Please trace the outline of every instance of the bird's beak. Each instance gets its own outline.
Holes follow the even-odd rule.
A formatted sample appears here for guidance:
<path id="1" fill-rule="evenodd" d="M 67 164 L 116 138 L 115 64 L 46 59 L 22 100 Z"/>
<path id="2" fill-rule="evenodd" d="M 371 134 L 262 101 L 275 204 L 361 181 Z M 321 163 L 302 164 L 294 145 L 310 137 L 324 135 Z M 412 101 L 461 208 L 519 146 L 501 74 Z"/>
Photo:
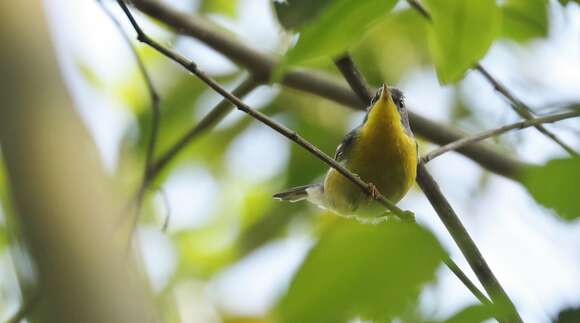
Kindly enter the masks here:
<path id="1" fill-rule="evenodd" d="M 381 94 L 380 99 L 383 100 L 388 100 L 391 95 L 389 90 L 385 83 L 381 87 Z"/>

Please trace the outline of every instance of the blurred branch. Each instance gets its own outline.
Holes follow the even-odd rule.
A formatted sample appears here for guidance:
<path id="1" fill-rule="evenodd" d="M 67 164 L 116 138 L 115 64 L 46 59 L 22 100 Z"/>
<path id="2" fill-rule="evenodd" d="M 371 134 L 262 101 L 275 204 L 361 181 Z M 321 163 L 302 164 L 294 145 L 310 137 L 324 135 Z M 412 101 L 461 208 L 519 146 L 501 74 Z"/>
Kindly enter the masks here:
<path id="1" fill-rule="evenodd" d="M 226 99 L 222 99 L 200 122 L 186 133 L 153 163 L 149 176 L 153 180 L 168 164 L 174 158 L 189 144 L 197 138 L 213 128 L 230 112 L 231 112 L 234 106 Z M 237 97 L 243 97 L 257 87 L 258 83 L 249 75 L 241 84 L 232 91 L 232 94 Z"/>
<path id="2" fill-rule="evenodd" d="M 136 48 L 120 23 L 107 7 L 101 0 L 96 0 L 101 8 L 113 23 L 129 48 L 135 60 L 150 97 L 152 118 L 151 119 L 151 131 L 149 140 L 147 145 L 144 168 L 140 187 L 135 199 L 135 212 L 132 218 L 132 229 L 129 236 L 130 238 L 137 225 L 140 217 L 143 201 L 148 185 L 151 181 L 149 175 L 152 169 L 155 153 L 155 149 L 158 138 L 161 114 L 160 109 L 160 97 L 155 87 L 148 71 Z"/>
<path id="3" fill-rule="evenodd" d="M 176 52 L 159 44 L 144 33 L 130 12 L 123 0 L 117 0 L 117 1 L 127 16 L 134 28 L 140 41 L 150 46 L 168 58 L 182 66 L 196 76 L 214 90 L 234 105 L 240 110 L 266 125 L 282 135 L 296 143 L 336 170 L 355 184 L 365 193 L 403 220 L 408 220 L 413 218 L 412 213 L 401 209 L 392 202 L 380 194 L 377 194 L 373 186 L 366 183 L 319 149 L 304 139 L 295 132 L 282 125 L 260 112 L 253 109 L 247 105 L 238 98 L 230 93 L 222 87 L 210 77 L 200 70 L 195 63 Z"/>
<path id="4" fill-rule="evenodd" d="M 445 145 L 433 150 L 421 158 L 422 163 L 426 163 L 439 156 L 447 152 L 452 151 L 461 147 L 468 145 L 496 136 L 503 134 L 512 130 L 526 128 L 540 124 L 551 123 L 580 116 L 580 110 L 572 111 L 536 118 L 532 120 L 518 122 L 503 126 L 498 128 L 485 131 L 482 132 Z"/>
<path id="5" fill-rule="evenodd" d="M 150 97 L 151 105 L 152 118 L 150 139 L 147 147 L 144 173 L 143 178 L 145 179 L 153 164 L 153 160 L 155 155 L 155 149 L 158 136 L 160 121 L 160 97 L 154 85 L 151 77 L 144 63 L 132 42 L 120 23 L 101 0 L 96 0 L 99 5 L 114 24 L 133 55 Z"/>
<path id="6" fill-rule="evenodd" d="M 521 117 L 530 121 L 534 121 L 535 117 L 531 108 L 507 89 L 507 87 L 500 82 L 486 69 L 479 62 L 475 64 L 474 69 L 480 73 L 493 87 L 500 94 L 509 101 L 511 108 Z M 532 125 L 539 131 L 558 145 L 572 156 L 576 156 L 577 152 L 554 134 L 548 130 L 540 123 L 536 123 Z M 423 17 L 432 22 L 432 17 L 428 10 L 417 0 L 407 0 L 410 6 L 420 13 Z"/>
<path id="7" fill-rule="evenodd" d="M 223 32 L 219 31 L 219 28 L 201 18 L 182 13 L 156 0 L 132 0 L 133 4 L 141 11 L 165 23 L 179 33 L 193 37 L 198 39 L 238 64 L 247 67 L 258 82 L 268 82 L 272 71 L 278 62 L 276 58 L 253 49 Z M 362 111 L 366 106 L 352 90 L 323 74 L 301 70 L 290 70 L 283 78 L 281 82 L 287 86 L 320 96 Z M 474 145 L 462 148 L 458 152 L 477 162 L 487 170 L 515 180 L 519 171 L 526 164 L 507 156 L 500 154 L 488 145 L 479 143 Z M 424 137 L 437 144 L 442 145 L 464 138 L 465 133 L 443 124 L 435 122 L 415 113 L 409 111 L 411 125 L 417 135 Z"/>
<path id="8" fill-rule="evenodd" d="M 0 2 L 0 10 L 3 14 L 0 24 L 0 43 L 10 43 L 10 51 L 0 51 L 0 96 L 2 100 L 0 107 L 0 140 L 10 194 L 10 206 L 32 263 L 26 264 L 40 290 L 42 299 L 26 317 L 30 322 L 97 323 L 155 322 L 155 309 L 143 276 L 133 259 L 127 259 L 121 243 L 122 232 L 114 223 L 122 208 L 115 189 L 116 185 L 101 164 L 97 148 L 73 104 L 63 80 L 55 55 L 45 15 L 43 0 L 21 2 Z"/>
<path id="9" fill-rule="evenodd" d="M 455 212 L 445 197 L 441 192 L 438 185 L 428 171 L 423 163 L 418 163 L 418 172 L 416 181 L 425 194 L 441 220 L 465 257 L 481 283 L 488 293 L 495 304 L 499 304 L 509 312 L 509 319 L 505 322 L 522 322 L 522 321 L 513 304 L 494 275 L 474 242 L 471 238 Z M 358 88 L 365 88 L 367 83 L 362 77 L 361 73 L 357 71 L 351 71 L 343 74 L 345 78 L 350 78 L 349 83 L 359 83 Z M 341 61 L 350 60 L 349 64 L 340 64 L 351 69 L 356 69 L 355 64 L 349 56 L 345 55 L 340 58 Z M 364 91 L 358 91 L 362 94 L 360 98 L 366 102 L 371 102 L 371 96 L 364 94 Z M 445 264 L 451 265 L 452 271 L 457 274 L 454 269 L 459 269 L 449 257 Z M 474 284 L 468 281 L 468 288 L 474 288 Z M 460 278 L 463 282 L 466 277 L 462 272 Z M 475 293 L 479 294 L 484 295 L 480 292 Z"/>
<path id="10" fill-rule="evenodd" d="M 10 318 L 5 323 L 19 323 L 30 315 L 31 312 L 36 305 L 40 299 L 40 294 L 38 290 L 36 290 L 26 297 L 22 299 L 22 303 L 16 313 Z"/>

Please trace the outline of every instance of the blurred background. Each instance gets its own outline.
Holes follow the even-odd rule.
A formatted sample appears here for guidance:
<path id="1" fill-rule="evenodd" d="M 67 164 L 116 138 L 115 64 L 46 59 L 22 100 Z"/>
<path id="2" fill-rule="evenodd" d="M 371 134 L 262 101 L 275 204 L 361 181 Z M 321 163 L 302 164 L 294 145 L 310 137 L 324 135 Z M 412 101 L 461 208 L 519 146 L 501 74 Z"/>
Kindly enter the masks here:
<path id="1" fill-rule="evenodd" d="M 317 238 L 319 228 L 335 216 L 304 203 L 288 204 L 272 200 L 271 195 L 282 189 L 320 180 L 328 168 L 301 148 L 235 110 L 215 129 L 190 145 L 157 178 L 145 200 L 136 239 L 148 279 L 164 322 L 270 322 L 270 311 L 287 288 L 288 283 Z M 449 153 L 428 164 L 430 169 L 526 322 L 550 322 L 562 308 L 580 306 L 580 222 L 565 222 L 537 204 L 520 184 L 488 172 L 460 154 Z M 131 52 L 113 23 L 96 1 L 45 0 L 45 10 L 61 71 L 79 114 L 98 148 L 99 156 L 109 176 L 116 178 L 121 196 L 130 196 L 141 180 L 151 116 L 148 93 Z M 424 116 L 474 133 L 519 120 L 508 104 L 479 74 L 471 73 L 455 85 L 440 86 L 429 55 L 424 21 L 401 0 L 388 18 L 368 31 L 353 49 L 353 57 L 373 86 L 386 82 L 403 90 L 409 107 Z M 556 112 L 571 103 L 580 102 L 580 5 L 549 0 L 547 34 L 521 38 L 505 36 L 496 41 L 481 63 L 540 115 Z M 257 87 L 244 101 L 296 131 L 330 155 L 346 133 L 361 122 L 363 114 L 324 99 L 276 85 Z M 221 99 L 212 90 L 149 48 L 136 44 L 161 97 L 162 118 L 157 150 L 162 153 L 198 121 Z M 271 54 L 282 54 L 296 38 L 280 26 L 271 0 L 163 0 L 167 5 L 208 19 L 249 46 Z M 196 39 L 180 36 L 134 10 L 146 33 L 190 58 L 227 88 L 232 90 L 248 73 Z M 34 280 L 30 263 L 7 223 L 7 199 L 0 204 L 0 317 L 9 318 L 21 305 L 21 285 L 17 279 Z M 443 319 L 476 300 L 446 268 L 440 267 L 435 281 L 422 291 L 417 311 L 431 319 Z M 494 142 L 501 152 L 531 163 L 542 163 L 566 153 L 532 128 L 503 135 Z M 420 190 L 413 188 L 400 205 L 415 212 L 418 222 L 427 226 L 474 282 L 476 278 Z M 573 147 L 580 147 L 580 122 L 571 119 L 548 127 Z M 132 38 L 135 34 L 114 1 L 103 1 Z M 331 61 L 314 67 L 341 78 Z M 420 140 L 420 149 L 423 154 L 436 146 Z M 0 173 L 0 186 L 7 186 L 5 175 Z"/>

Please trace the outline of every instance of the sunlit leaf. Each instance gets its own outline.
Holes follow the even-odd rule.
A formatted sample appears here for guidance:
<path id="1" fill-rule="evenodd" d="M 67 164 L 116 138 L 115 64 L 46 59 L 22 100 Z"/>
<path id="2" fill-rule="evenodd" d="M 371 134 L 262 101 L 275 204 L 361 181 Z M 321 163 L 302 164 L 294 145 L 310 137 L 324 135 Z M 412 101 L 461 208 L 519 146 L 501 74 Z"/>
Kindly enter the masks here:
<path id="1" fill-rule="evenodd" d="M 429 33 L 429 43 L 439 79 L 444 84 L 460 80 L 468 69 L 474 66 L 487 52 L 498 33 L 500 26 L 500 13 L 495 0 L 480 0 L 476 1 L 454 0 L 425 0 L 425 4 L 431 12 L 433 23 Z"/>
<path id="2" fill-rule="evenodd" d="M 445 321 L 445 323 L 480 323 L 485 321 L 493 317 L 493 308 L 488 305 L 475 305 L 464 308 Z"/>
<path id="3" fill-rule="evenodd" d="M 371 26 L 387 15 L 396 2 L 395 0 L 369 0 L 363 1 L 337 0 L 321 13 L 318 18 L 300 28 L 300 38 L 296 46 L 290 49 L 279 66 L 276 75 L 281 75 L 282 70 L 291 65 L 295 65 L 307 62 L 318 58 L 335 56 L 357 43 L 363 33 Z"/>
<path id="4" fill-rule="evenodd" d="M 522 177 L 523 183 L 534 198 L 541 204 L 548 208 L 554 209 L 562 219 L 571 220 L 580 217 L 580 203 L 578 191 L 580 180 L 580 157 L 575 158 L 559 159 L 552 160 L 543 166 L 532 166 L 527 168 Z"/>
<path id="5" fill-rule="evenodd" d="M 273 2 L 274 10 L 280 24 L 286 29 L 292 30 L 300 27 L 314 18 L 333 1 L 329 0 L 318 0 L 314 1 L 310 0 L 290 0 L 282 1 L 274 0 Z"/>
<path id="6" fill-rule="evenodd" d="M 548 0 L 509 0 L 501 7 L 502 17 L 502 36 L 513 39 L 517 41 L 526 41 L 532 38 L 547 36 L 548 28 Z"/>
<path id="7" fill-rule="evenodd" d="M 235 16 L 237 12 L 238 2 L 237 0 L 203 0 L 201 6 L 200 10 L 205 13 L 214 13 L 223 14 L 231 17 Z"/>
<path id="8" fill-rule="evenodd" d="M 430 63 L 430 58 L 427 40 L 427 32 L 430 27 L 428 21 L 411 8 L 393 12 L 383 19 L 366 33 L 362 40 L 361 44 L 352 49 L 351 53 L 358 67 L 369 82 L 376 85 L 384 82 L 395 83 L 408 71 L 414 69 L 419 65 Z"/>
<path id="9" fill-rule="evenodd" d="M 405 305 L 416 298 L 423 284 L 433 279 L 435 271 L 444 253 L 443 249 L 431 233 L 415 224 L 394 222 L 377 225 L 365 225 L 350 221 L 341 220 L 325 234 L 313 249 L 295 276 L 286 294 L 279 303 L 278 310 L 282 322 L 321 323 L 344 322 L 356 317 L 368 319 L 388 319 L 404 310 Z"/>

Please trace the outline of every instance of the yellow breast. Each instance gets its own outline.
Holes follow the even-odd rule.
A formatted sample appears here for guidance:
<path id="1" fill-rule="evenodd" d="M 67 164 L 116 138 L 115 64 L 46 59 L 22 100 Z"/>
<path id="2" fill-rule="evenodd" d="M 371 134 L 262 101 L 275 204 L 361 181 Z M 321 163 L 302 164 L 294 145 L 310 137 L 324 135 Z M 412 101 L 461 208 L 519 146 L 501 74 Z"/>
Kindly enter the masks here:
<path id="1" fill-rule="evenodd" d="M 346 161 L 345 166 L 354 173 L 358 175 L 365 181 L 374 184 L 385 197 L 396 203 L 405 195 L 415 181 L 417 158 L 416 142 L 412 136 L 406 132 L 402 124 L 396 107 L 389 96 L 388 100 L 379 100 L 367 116 L 367 120 L 361 129 L 359 134 Z M 355 210 L 369 199 L 347 179 L 333 169 L 328 172 L 325 182 L 325 196 L 330 207 L 341 213 L 347 213 Z"/>

